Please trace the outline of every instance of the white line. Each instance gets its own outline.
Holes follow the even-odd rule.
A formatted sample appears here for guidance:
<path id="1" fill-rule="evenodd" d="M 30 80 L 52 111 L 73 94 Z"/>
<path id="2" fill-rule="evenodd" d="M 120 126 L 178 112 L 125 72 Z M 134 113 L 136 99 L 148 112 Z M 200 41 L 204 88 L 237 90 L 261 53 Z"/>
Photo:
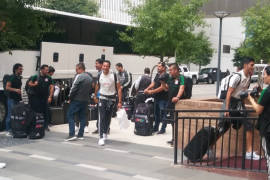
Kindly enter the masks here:
<path id="1" fill-rule="evenodd" d="M 170 161 L 172 161 L 172 159 L 164 157 L 159 156 L 155 156 L 152 158 L 156 159 Z"/>
<path id="2" fill-rule="evenodd" d="M 0 147 L 0 152 L 12 152 L 12 150 L 1 148 Z"/>
<path id="3" fill-rule="evenodd" d="M 132 177 L 134 178 L 144 180 L 160 180 L 155 178 L 145 176 L 137 175 Z"/>
<path id="4" fill-rule="evenodd" d="M 83 144 L 74 143 L 68 142 L 61 142 L 64 144 L 72 145 L 79 146 L 83 146 Z"/>
<path id="5" fill-rule="evenodd" d="M 49 157 L 43 156 L 32 154 L 34 155 L 30 155 L 29 157 L 39 159 L 50 161 L 54 161 L 56 159 Z"/>
<path id="6" fill-rule="evenodd" d="M 78 164 L 75 166 L 86 168 L 95 170 L 100 171 L 105 171 L 108 169 L 101 167 L 96 166 L 85 164 Z"/>
<path id="7" fill-rule="evenodd" d="M 109 151 L 123 153 L 130 153 L 127 151 L 121 150 L 109 148 L 105 148 L 104 150 Z"/>

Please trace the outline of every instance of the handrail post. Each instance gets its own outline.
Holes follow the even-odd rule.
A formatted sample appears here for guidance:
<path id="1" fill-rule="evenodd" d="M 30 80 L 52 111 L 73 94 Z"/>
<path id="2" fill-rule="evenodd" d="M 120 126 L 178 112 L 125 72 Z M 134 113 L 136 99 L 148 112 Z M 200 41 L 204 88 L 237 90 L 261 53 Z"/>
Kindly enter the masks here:
<path id="1" fill-rule="evenodd" d="M 177 164 L 178 154 L 178 112 L 174 111 L 174 129 L 175 127 L 174 136 L 174 162 L 175 166 Z"/>

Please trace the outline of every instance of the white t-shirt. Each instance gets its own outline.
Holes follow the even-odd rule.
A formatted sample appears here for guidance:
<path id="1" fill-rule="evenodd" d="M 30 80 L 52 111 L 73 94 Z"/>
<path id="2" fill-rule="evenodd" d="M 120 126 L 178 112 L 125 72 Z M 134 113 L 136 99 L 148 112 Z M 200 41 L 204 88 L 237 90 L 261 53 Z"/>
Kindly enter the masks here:
<path id="1" fill-rule="evenodd" d="M 234 74 L 231 78 L 230 80 L 229 87 L 235 88 L 234 92 L 232 93 L 232 97 L 239 99 L 240 99 L 240 94 L 243 90 L 244 91 L 248 90 L 250 83 L 250 78 L 252 77 L 248 76 L 248 77 L 245 75 L 243 70 L 241 70 L 238 74 Z M 241 77 L 238 75 L 239 74 L 241 74 Z M 240 78 L 241 80 L 241 81 L 239 84 Z"/>
<path id="2" fill-rule="evenodd" d="M 99 83 L 100 87 L 99 92 L 101 95 L 112 96 L 110 95 L 115 95 L 116 93 L 115 84 L 115 80 L 114 73 L 110 71 L 106 76 L 103 72 L 102 72 L 99 79 Z M 117 84 L 119 81 L 119 80 L 117 76 L 116 77 Z"/>

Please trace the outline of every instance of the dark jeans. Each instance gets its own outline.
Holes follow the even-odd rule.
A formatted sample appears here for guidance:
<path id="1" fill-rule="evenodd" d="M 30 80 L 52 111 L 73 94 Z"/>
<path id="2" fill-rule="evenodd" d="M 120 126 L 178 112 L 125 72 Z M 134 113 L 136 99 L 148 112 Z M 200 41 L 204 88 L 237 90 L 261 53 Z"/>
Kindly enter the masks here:
<path id="1" fill-rule="evenodd" d="M 7 109 L 7 114 L 5 122 L 6 120 L 6 131 L 11 131 L 11 123 L 10 119 L 11 115 L 11 111 L 14 106 L 20 102 L 10 98 L 7 98 L 7 104 L 8 108 Z"/>
<path id="2" fill-rule="evenodd" d="M 33 97 L 29 97 L 29 103 L 32 110 L 38 113 L 43 113 L 44 115 L 45 121 L 45 125 L 44 123 L 45 128 L 48 127 L 48 120 L 49 118 L 48 111 L 49 113 L 48 108 L 48 99 L 46 96 L 45 98 L 43 97 L 31 96 Z"/>
<path id="3" fill-rule="evenodd" d="M 74 118 L 76 113 L 78 113 L 78 115 L 80 122 L 80 128 L 78 133 L 78 137 L 83 137 L 84 133 L 84 131 L 86 120 L 86 111 L 88 103 L 89 102 L 77 101 L 71 101 L 70 105 L 69 106 L 67 114 L 67 118 L 69 123 L 69 136 L 74 136 L 75 134 L 75 122 Z"/>
<path id="4" fill-rule="evenodd" d="M 161 111 L 167 107 L 167 101 L 165 100 L 156 100 L 155 98 L 154 108 L 155 120 L 154 131 L 158 131 L 159 129 L 160 122 L 162 122 L 162 121 L 165 117 L 166 113 L 163 111 Z"/>
<path id="5" fill-rule="evenodd" d="M 167 124 L 168 122 L 164 120 L 167 119 L 173 119 L 174 117 L 172 116 L 174 116 L 173 112 L 169 112 L 165 114 L 165 119 L 162 119 L 163 122 L 162 123 L 161 131 L 165 131 L 167 126 Z M 174 111 L 175 107 L 175 104 L 170 101 L 168 101 L 167 104 L 167 109 L 173 109 Z M 172 124 L 173 126 L 173 123 Z"/>
<path id="6" fill-rule="evenodd" d="M 114 109 L 116 105 L 116 101 L 108 99 L 99 99 L 98 109 L 99 117 L 99 132 L 100 138 L 103 138 L 103 134 L 107 134 L 110 126 L 112 115 L 113 109 Z"/>

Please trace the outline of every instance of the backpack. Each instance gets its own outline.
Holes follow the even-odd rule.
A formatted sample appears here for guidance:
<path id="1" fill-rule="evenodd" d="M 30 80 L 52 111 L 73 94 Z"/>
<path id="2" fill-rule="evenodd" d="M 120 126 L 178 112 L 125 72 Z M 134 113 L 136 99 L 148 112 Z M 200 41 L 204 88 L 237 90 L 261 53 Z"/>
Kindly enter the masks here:
<path id="1" fill-rule="evenodd" d="M 192 97 L 192 93 L 193 83 L 192 79 L 189 77 L 184 76 L 185 80 L 184 78 L 185 83 L 184 83 L 185 85 L 184 94 L 181 99 L 190 99 Z"/>
<path id="2" fill-rule="evenodd" d="M 25 90 L 29 98 L 29 96 L 32 96 L 36 94 L 35 88 L 34 87 L 30 87 L 29 84 L 29 83 L 32 79 L 32 75 L 31 78 L 30 76 L 26 82 L 25 86 Z M 39 74 L 37 77 L 37 81 L 39 81 Z"/>
<path id="3" fill-rule="evenodd" d="M 218 98 L 224 100 L 226 99 L 227 92 L 229 87 L 230 79 L 231 81 L 232 76 L 236 74 L 240 76 L 240 80 L 237 85 L 237 87 L 240 83 L 241 82 L 241 78 L 242 78 L 240 73 L 234 73 L 232 74 L 227 76 L 221 80 L 221 83 L 219 89 Z"/>
<path id="4" fill-rule="evenodd" d="M 6 86 L 7 82 L 10 78 L 12 75 L 6 74 L 5 74 L 3 78 L 3 85 L 4 93 L 7 97 L 8 95 L 8 91 L 6 90 Z"/>

